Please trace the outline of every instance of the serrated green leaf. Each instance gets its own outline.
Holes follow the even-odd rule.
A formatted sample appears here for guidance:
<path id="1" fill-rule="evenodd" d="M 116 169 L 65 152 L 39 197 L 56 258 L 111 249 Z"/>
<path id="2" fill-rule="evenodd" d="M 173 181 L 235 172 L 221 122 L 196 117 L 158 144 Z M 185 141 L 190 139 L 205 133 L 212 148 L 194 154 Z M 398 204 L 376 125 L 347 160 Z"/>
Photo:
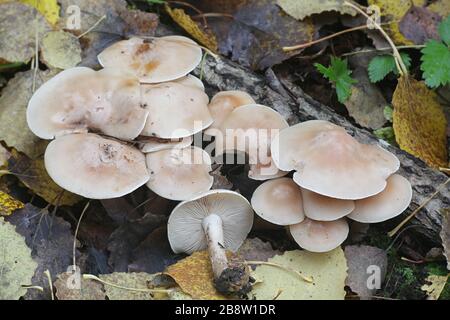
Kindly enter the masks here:
<path id="1" fill-rule="evenodd" d="M 374 57 L 370 62 L 368 67 L 368 71 L 369 77 L 372 83 L 375 83 L 384 79 L 389 73 L 393 72 L 398 75 L 398 69 L 397 71 L 394 56 L 385 54 L 387 55 L 382 55 Z M 409 55 L 401 51 L 400 55 L 407 69 L 411 66 L 411 59 Z"/>
<path id="2" fill-rule="evenodd" d="M 316 63 L 315 66 L 320 73 L 331 82 L 335 86 L 339 102 L 343 103 L 350 97 L 352 84 L 356 83 L 358 81 L 351 77 L 351 72 L 348 68 L 346 60 L 341 60 L 340 58 L 332 57 L 330 66 L 328 68 L 322 65 L 323 64 Z"/>
<path id="3" fill-rule="evenodd" d="M 435 40 L 431 40 L 426 43 L 426 45 L 421 51 L 422 53 L 421 62 L 422 60 L 421 69 L 423 72 L 423 77 L 427 86 L 433 88 L 450 83 L 450 49 L 443 43 Z"/>
<path id="4" fill-rule="evenodd" d="M 449 47 L 450 45 L 450 14 L 446 19 L 441 22 L 438 28 L 438 31 L 441 38 Z"/>
<path id="5" fill-rule="evenodd" d="M 384 127 L 386 128 L 382 128 L 375 130 L 374 129 L 374 134 L 376 137 L 385 141 L 392 145 L 395 145 L 395 135 L 394 131 L 392 127 Z"/>

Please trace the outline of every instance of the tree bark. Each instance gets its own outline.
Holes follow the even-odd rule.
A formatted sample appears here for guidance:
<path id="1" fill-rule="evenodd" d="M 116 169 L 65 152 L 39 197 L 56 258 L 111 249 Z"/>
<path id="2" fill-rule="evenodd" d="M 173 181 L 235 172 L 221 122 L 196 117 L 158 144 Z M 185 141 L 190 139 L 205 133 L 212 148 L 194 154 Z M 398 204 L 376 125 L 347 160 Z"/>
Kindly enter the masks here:
<path id="1" fill-rule="evenodd" d="M 413 197 L 410 207 L 395 221 L 399 221 L 428 199 L 436 190 L 439 186 L 447 180 L 446 175 L 427 166 L 424 162 L 405 152 L 378 139 L 370 132 L 354 124 L 328 107 L 316 101 L 309 96 L 298 86 L 286 80 L 282 84 L 270 68 L 265 75 L 261 75 L 240 66 L 222 57 L 216 60 L 209 56 L 201 68 L 197 68 L 195 72 L 197 76 L 201 76 L 209 95 L 212 96 L 215 92 L 225 90 L 242 90 L 247 92 L 259 103 L 271 107 L 284 116 L 290 125 L 303 121 L 315 119 L 327 120 L 343 127 L 360 142 L 364 143 L 381 145 L 399 158 L 401 165 L 399 173 L 406 177 L 411 182 L 413 189 Z M 439 233 L 442 225 L 441 209 L 450 207 L 450 191 L 447 186 L 431 200 L 410 222 L 418 227 L 410 228 L 413 233 L 418 233 L 434 244 L 440 243 Z"/>

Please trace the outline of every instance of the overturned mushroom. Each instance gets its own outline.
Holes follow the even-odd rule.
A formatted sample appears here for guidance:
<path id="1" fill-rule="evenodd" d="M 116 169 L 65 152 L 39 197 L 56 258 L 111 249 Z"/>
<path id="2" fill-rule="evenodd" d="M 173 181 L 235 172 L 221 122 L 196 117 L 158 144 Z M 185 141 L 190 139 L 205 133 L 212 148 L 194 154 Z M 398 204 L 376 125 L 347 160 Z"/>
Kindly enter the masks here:
<path id="1" fill-rule="evenodd" d="M 388 178 L 386 188 L 380 193 L 374 196 L 367 198 L 355 201 L 355 208 L 351 214 L 347 217 L 353 220 L 364 223 L 378 223 L 395 217 L 403 212 L 410 204 L 412 196 L 412 190 L 411 185 L 408 180 L 398 174 L 394 174 Z"/>
<path id="2" fill-rule="evenodd" d="M 185 200 L 190 199 L 209 190 L 213 183 L 213 177 L 208 173 L 212 171 L 211 164 L 211 157 L 202 149 L 194 146 L 181 149 L 172 149 L 148 153 L 146 156 L 147 165 L 150 176 L 147 185 L 153 192 L 165 198 L 173 200 Z"/>
<path id="3" fill-rule="evenodd" d="M 207 106 L 209 100 L 207 95 L 202 90 L 195 87 L 185 85 L 174 82 L 168 82 L 155 85 L 142 85 L 142 98 L 149 111 L 149 115 L 144 128 L 141 134 L 145 136 L 153 136 L 168 139 L 174 139 L 187 137 L 201 131 L 210 125 L 213 121 L 210 114 Z"/>
<path id="4" fill-rule="evenodd" d="M 141 151 L 145 153 L 149 153 L 163 150 L 174 149 L 180 149 L 185 148 L 191 145 L 193 141 L 192 135 L 187 137 L 178 139 L 164 139 L 153 137 L 144 137 L 141 139 L 139 141 Z"/>
<path id="5" fill-rule="evenodd" d="M 27 110 L 27 120 L 29 127 L 34 134 L 44 139 L 52 139 L 56 136 L 72 133 L 85 132 L 89 129 L 101 132 L 107 135 L 122 139 L 129 140 L 136 138 L 143 130 L 148 112 L 141 104 L 140 86 L 137 78 L 133 76 L 114 69 L 105 69 L 98 71 L 83 67 L 77 67 L 63 71 L 42 85 L 33 95 L 29 102 Z"/>
<path id="6" fill-rule="evenodd" d="M 289 178 L 278 178 L 280 179 L 270 180 L 265 182 L 258 187 L 253 194 L 251 201 L 252 206 L 255 212 L 263 219 L 277 225 L 291 225 L 299 223 L 305 219 L 305 215 L 303 209 L 302 197 L 300 187 Z"/>
<path id="7" fill-rule="evenodd" d="M 301 188 L 302 197 L 303 201 L 303 208 L 306 216 L 311 219 L 319 221 L 330 221 L 337 220 L 351 213 L 355 207 L 355 204 L 353 200 L 346 200 L 338 199 L 327 197 L 305 189 Z"/>
<path id="8" fill-rule="evenodd" d="M 227 190 L 212 190 L 194 199 L 180 203 L 172 212 L 168 221 L 168 237 L 172 250 L 176 253 L 185 253 L 189 254 L 208 248 L 214 276 L 214 282 L 218 291 L 224 294 L 246 294 L 250 289 L 250 279 L 248 266 L 228 261 L 225 249 L 236 252 L 242 244 L 253 226 L 253 211 L 247 200 L 238 193 Z"/>
<path id="9" fill-rule="evenodd" d="M 165 36 L 165 37 L 146 39 L 136 38 L 120 41 L 107 48 L 98 55 L 98 60 L 103 67 L 113 67 L 128 70 L 132 72 L 144 83 L 157 83 L 171 81 L 182 77 L 194 70 L 201 61 L 202 57 L 202 50 L 195 42 L 188 38 L 181 36 Z"/>
<path id="10" fill-rule="evenodd" d="M 317 221 L 307 218 L 299 224 L 291 225 L 290 228 L 290 233 L 299 246 L 311 252 L 325 252 L 333 250 L 344 242 L 348 235 L 349 231 L 349 227 L 347 222 L 345 219 L 341 219 L 333 221 Z"/>
<path id="11" fill-rule="evenodd" d="M 376 145 L 365 145 L 358 142 L 346 132 L 343 128 L 326 121 L 318 120 L 310 120 L 282 130 L 272 141 L 271 150 L 273 159 L 278 169 L 287 171 L 295 170 L 294 181 L 304 188 L 328 197 L 352 200 L 365 198 L 381 192 L 386 186 L 386 179 L 399 168 L 399 160 L 391 153 Z"/>
<path id="12" fill-rule="evenodd" d="M 94 134 L 79 133 L 58 137 L 48 144 L 45 154 L 45 167 L 50 177 L 60 186 L 69 191 L 91 199 L 106 199 L 119 197 L 128 194 L 146 183 L 149 177 L 145 162 L 145 156 L 137 149 L 114 140 L 106 139 Z"/>

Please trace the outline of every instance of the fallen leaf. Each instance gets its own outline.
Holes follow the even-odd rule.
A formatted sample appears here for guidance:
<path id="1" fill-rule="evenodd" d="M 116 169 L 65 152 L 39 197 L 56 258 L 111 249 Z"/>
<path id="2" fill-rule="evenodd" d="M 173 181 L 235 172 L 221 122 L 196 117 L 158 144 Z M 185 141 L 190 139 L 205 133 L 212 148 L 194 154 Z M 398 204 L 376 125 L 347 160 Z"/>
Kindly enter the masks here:
<path id="1" fill-rule="evenodd" d="M 341 14 L 348 14 L 354 16 L 358 13 L 352 8 L 343 4 L 345 0 L 324 0 L 320 1 L 300 0 L 277 0 L 277 4 L 288 14 L 297 19 L 302 20 L 306 17 L 328 11 L 335 11 Z"/>
<path id="2" fill-rule="evenodd" d="M 6 193 L 2 191 L 0 191 L 0 216 L 7 216 L 13 213 L 15 210 L 20 209 L 24 207 L 24 205 L 21 201 L 17 200 Z"/>
<path id="3" fill-rule="evenodd" d="M 181 289 L 177 288 L 175 289 L 174 289 L 168 294 L 169 300 L 192 300 L 192 297 L 189 295 L 183 292 Z"/>
<path id="4" fill-rule="evenodd" d="M 214 52 L 218 52 L 218 46 L 216 38 L 214 34 L 211 30 L 200 25 L 193 20 L 190 16 L 185 13 L 183 9 L 172 9 L 167 3 L 165 6 L 165 10 L 174 21 L 189 34 L 197 41 L 201 44 L 209 49 Z"/>
<path id="5" fill-rule="evenodd" d="M 421 288 L 421 290 L 425 291 L 427 294 L 427 300 L 438 300 L 442 292 L 446 285 L 449 278 L 450 274 L 445 276 L 435 275 L 430 275 L 424 280 L 430 284 L 424 284 Z"/>
<path id="6" fill-rule="evenodd" d="M 73 277 L 77 277 L 77 275 L 70 272 L 65 272 L 58 275 L 56 280 L 53 285 L 56 289 L 56 297 L 60 300 L 106 300 L 106 295 L 103 286 L 100 282 L 91 280 L 84 279 L 80 274 L 77 279 L 73 279 Z"/>
<path id="7" fill-rule="evenodd" d="M 16 227 L 16 231 L 25 238 L 26 244 L 31 248 L 32 256 L 38 265 L 35 273 L 33 277 L 33 284 L 44 287 L 45 291 L 44 293 L 34 290 L 28 292 L 27 297 L 35 299 L 50 299 L 50 294 L 48 291 L 48 280 L 44 273 L 45 270 L 49 270 L 52 277 L 56 281 L 56 276 L 62 272 L 66 272 L 68 268 L 73 262 L 72 258 L 74 237 L 73 237 L 70 224 L 61 218 L 56 216 L 51 216 L 47 210 L 38 208 L 30 204 L 26 204 L 24 208 L 18 210 L 13 214 L 7 217 L 6 220 Z"/>
<path id="8" fill-rule="evenodd" d="M 431 11 L 426 8 L 414 6 L 412 6 L 399 23 L 399 29 L 402 34 L 409 40 L 411 40 L 415 44 L 421 44 L 425 43 L 428 39 L 439 39 L 437 28 L 441 18 L 438 14 Z"/>
<path id="9" fill-rule="evenodd" d="M 438 13 L 440 16 L 445 17 L 449 15 L 450 15 L 450 2 L 447 0 L 437 0 L 430 4 L 427 8 L 428 9 L 433 12 Z"/>
<path id="10" fill-rule="evenodd" d="M 14 226 L 7 222 L 0 216 L 0 256 L 2 257 L 0 260 L 0 300 L 17 300 L 28 291 L 21 285 L 31 285 L 31 280 L 37 266 L 36 262 L 31 258 L 31 250 L 27 246 L 23 237 L 15 231 Z"/>
<path id="11" fill-rule="evenodd" d="M 442 228 L 440 234 L 441 239 L 444 250 L 444 254 L 446 258 L 447 262 L 447 269 L 450 270 L 450 211 L 449 209 L 445 209 L 443 210 L 442 211 Z"/>
<path id="12" fill-rule="evenodd" d="M 0 168 L 7 166 L 7 162 L 8 160 L 11 156 L 10 152 L 0 144 Z M 0 175 L 1 177 L 1 173 Z"/>
<path id="13" fill-rule="evenodd" d="M 278 254 L 282 254 L 278 250 L 274 250 L 269 242 L 265 242 L 258 238 L 247 238 L 237 252 L 237 255 L 241 257 L 247 261 L 266 261 L 271 258 Z"/>
<path id="14" fill-rule="evenodd" d="M 26 4 L 35 8 L 45 17 L 50 24 L 54 25 L 58 22 L 59 18 L 59 6 L 57 2 L 57 0 L 20 0 L 17 2 L 20 2 L 24 4 Z M 5 2 L 11 2 L 14 0 L 0 0 L 0 3 Z"/>
<path id="15" fill-rule="evenodd" d="M 346 280 L 346 285 L 362 299 L 370 299 L 378 289 L 369 287 L 370 276 L 379 276 L 380 286 L 384 279 L 386 274 L 388 262 L 386 252 L 383 250 L 375 247 L 362 245 L 360 246 L 353 245 L 345 247 L 345 256 L 347 260 L 348 270 L 348 276 Z M 378 269 L 371 269 L 370 267 L 374 267 Z M 376 274 L 373 272 L 380 272 Z"/>
<path id="16" fill-rule="evenodd" d="M 31 158 L 36 158 L 43 155 L 47 142 L 40 139 L 32 133 L 28 126 L 26 119 L 26 109 L 29 101 L 33 93 L 33 84 L 34 72 L 30 70 L 25 72 L 19 72 L 11 79 L 3 90 L 0 99 L 0 139 L 4 141 L 9 147 L 13 147 L 17 150 L 26 154 Z M 36 89 L 40 87 L 43 83 L 55 75 L 56 71 L 38 71 L 36 75 L 35 82 Z"/>
<path id="17" fill-rule="evenodd" d="M 110 274 L 104 274 L 99 276 L 101 280 L 119 286 L 131 289 L 149 289 L 148 285 L 153 279 L 155 275 L 144 273 L 126 273 L 117 272 Z M 154 300 L 154 293 L 149 292 L 145 292 L 134 290 L 129 290 L 106 284 L 104 284 L 105 293 L 109 300 Z M 159 289 L 157 288 L 151 288 L 154 289 Z"/>
<path id="18" fill-rule="evenodd" d="M 82 60 L 80 43 L 77 37 L 76 37 L 70 33 L 62 31 L 53 31 L 46 34 L 41 41 L 41 57 L 44 63 L 49 67 L 62 69 L 66 69 L 74 67 Z"/>
<path id="19" fill-rule="evenodd" d="M 222 175 L 221 171 L 222 167 L 222 165 L 218 165 L 217 168 L 210 172 L 210 174 L 214 179 L 211 189 L 224 189 L 231 190 L 233 187 L 233 183 L 228 180 L 226 176 Z"/>
<path id="20" fill-rule="evenodd" d="M 168 267 L 164 273 L 173 278 L 183 291 L 188 294 L 194 299 L 215 300 L 222 300 L 227 298 L 220 294 L 215 288 L 213 282 L 213 274 L 208 251 L 198 251 L 200 252 L 195 252 L 190 256 Z"/>
<path id="21" fill-rule="evenodd" d="M 446 132 L 447 121 L 440 105 L 437 100 L 436 94 L 423 83 L 412 78 L 403 76 L 399 78 L 397 86 L 393 96 L 392 103 L 394 107 L 393 120 L 393 126 L 395 133 L 397 142 L 402 149 L 423 160 L 429 165 L 433 167 L 448 167 Z"/>
<path id="22" fill-rule="evenodd" d="M 347 265 L 343 250 L 341 248 L 337 248 L 332 251 L 325 253 L 314 253 L 298 250 L 288 251 L 269 260 L 269 262 L 275 263 L 299 272 L 313 279 L 313 283 L 306 282 L 293 272 L 277 267 L 264 265 L 258 266 L 252 275 L 257 281 L 253 287 L 252 294 L 257 300 L 336 300 L 343 300 L 345 296 L 345 280 L 347 276 Z"/>
<path id="23" fill-rule="evenodd" d="M 36 32 L 40 40 L 45 33 L 51 31 L 51 27 L 44 17 L 33 7 L 17 2 L 7 2 L 5 3 L 0 3 L 0 61 L 4 60 L 8 62 L 23 62 L 28 63 L 35 54 L 35 44 Z"/>

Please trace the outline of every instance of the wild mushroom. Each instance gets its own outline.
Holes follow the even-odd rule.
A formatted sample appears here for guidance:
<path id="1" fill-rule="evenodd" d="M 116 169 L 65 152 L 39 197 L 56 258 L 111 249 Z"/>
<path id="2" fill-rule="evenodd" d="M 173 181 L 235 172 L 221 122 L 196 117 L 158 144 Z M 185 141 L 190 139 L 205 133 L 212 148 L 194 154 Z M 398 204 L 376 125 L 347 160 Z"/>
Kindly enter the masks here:
<path id="1" fill-rule="evenodd" d="M 27 120 L 29 127 L 34 134 L 43 139 L 52 139 L 56 136 L 72 133 L 86 132 L 90 129 L 114 137 L 126 140 L 131 140 L 137 137 L 144 127 L 148 111 L 141 104 L 140 86 L 138 79 L 131 75 L 112 69 L 105 69 L 98 71 L 83 67 L 75 67 L 61 72 L 41 86 L 33 95 L 29 102 L 27 110 Z"/>
<path id="2" fill-rule="evenodd" d="M 50 177 L 60 186 L 69 191 L 90 199 L 106 199 L 119 197 L 128 194 L 146 183 L 149 177 L 145 162 L 145 156 L 137 149 L 114 140 L 106 139 L 94 134 L 85 133 L 61 136 L 50 142 L 45 152 L 45 167 Z"/>
<path id="3" fill-rule="evenodd" d="M 147 39 L 136 38 L 120 41 L 102 51 L 98 56 L 99 63 L 104 67 L 113 67 L 132 71 L 139 78 L 142 83 L 157 83 L 171 81 L 182 77 L 194 70 L 201 61 L 202 57 L 202 49 L 195 42 L 188 38 L 181 36 L 167 36 L 163 37 Z"/>
<path id="4" fill-rule="evenodd" d="M 149 153 L 163 150 L 174 149 L 180 149 L 185 148 L 191 145 L 193 141 L 192 135 L 187 137 L 178 139 L 164 139 L 153 137 L 143 137 L 139 140 L 140 148 L 143 153 Z"/>
<path id="5" fill-rule="evenodd" d="M 187 86 L 188 86 L 199 89 L 203 91 L 205 91 L 205 88 L 203 82 L 198 78 L 190 74 L 186 76 L 172 81 L 173 82 Z"/>
<path id="6" fill-rule="evenodd" d="M 349 228 L 347 221 L 345 219 L 341 219 L 333 221 L 317 221 L 307 218 L 300 223 L 290 226 L 290 233 L 299 246 L 311 252 L 325 252 L 330 251 L 342 244 L 348 236 Z"/>
<path id="7" fill-rule="evenodd" d="M 408 180 L 398 174 L 394 174 L 388 178 L 386 188 L 380 193 L 374 196 L 367 198 L 355 201 L 355 208 L 351 214 L 347 217 L 353 220 L 364 223 L 378 223 L 395 217 L 403 212 L 410 204 L 412 196 L 412 190 L 411 185 Z"/>
<path id="8" fill-rule="evenodd" d="M 207 95 L 201 90 L 192 86 L 188 86 L 174 82 L 168 82 L 155 85 L 142 85 L 143 103 L 148 107 L 149 115 L 144 128 L 141 134 L 145 136 L 153 136 L 166 139 L 176 139 L 191 136 L 212 124 L 212 119 L 207 106 L 209 100 Z"/>
<path id="9" fill-rule="evenodd" d="M 349 214 L 354 210 L 355 206 L 355 202 L 352 200 L 345 200 L 332 198 L 318 194 L 303 188 L 301 188 L 302 197 L 303 201 L 303 207 L 306 217 L 318 221 L 330 221 L 337 220 Z"/>
<path id="10" fill-rule="evenodd" d="M 263 183 L 254 191 L 251 201 L 252 206 L 257 215 L 263 219 L 277 225 L 284 225 L 282 226 L 297 224 L 301 222 L 305 219 L 305 215 L 303 209 L 302 197 L 300 187 L 289 178 L 277 178 L 279 179 L 270 180 Z"/>
<path id="11" fill-rule="evenodd" d="M 242 91 L 234 90 L 229 91 L 221 91 L 214 95 L 209 104 L 209 110 L 214 121 L 212 125 L 204 132 L 213 136 L 215 131 L 210 129 L 219 128 L 228 115 L 235 109 L 241 106 L 251 104 L 255 104 L 254 99 L 247 93 Z"/>
<path id="12" fill-rule="evenodd" d="M 149 153 L 146 156 L 147 165 L 150 176 L 147 185 L 153 192 L 167 199 L 176 200 L 185 200 L 190 199 L 209 190 L 213 183 L 213 177 L 208 173 L 212 171 L 211 164 L 211 158 L 203 149 L 193 146 L 182 149 L 173 149 L 165 150 Z"/>
<path id="13" fill-rule="evenodd" d="M 271 148 L 273 159 L 278 169 L 288 171 L 295 170 L 293 178 L 295 182 L 305 189 L 333 198 L 352 200 L 370 197 L 382 191 L 386 186 L 386 179 L 399 168 L 399 160 L 391 153 L 376 145 L 365 145 L 360 143 L 347 133 L 345 129 L 326 121 L 318 120 L 310 120 L 282 130 L 273 138 Z"/>
<path id="14" fill-rule="evenodd" d="M 208 249 L 212 266 L 215 285 L 218 291 L 224 294 L 246 294 L 250 289 L 250 279 L 248 267 L 237 263 L 229 262 L 225 250 L 237 251 L 251 230 L 253 222 L 253 211 L 247 200 L 238 193 L 227 190 L 212 190 L 201 195 L 194 199 L 180 203 L 172 212 L 168 221 L 168 237 L 172 250 L 176 253 L 185 253 L 190 254 L 196 251 Z"/>

